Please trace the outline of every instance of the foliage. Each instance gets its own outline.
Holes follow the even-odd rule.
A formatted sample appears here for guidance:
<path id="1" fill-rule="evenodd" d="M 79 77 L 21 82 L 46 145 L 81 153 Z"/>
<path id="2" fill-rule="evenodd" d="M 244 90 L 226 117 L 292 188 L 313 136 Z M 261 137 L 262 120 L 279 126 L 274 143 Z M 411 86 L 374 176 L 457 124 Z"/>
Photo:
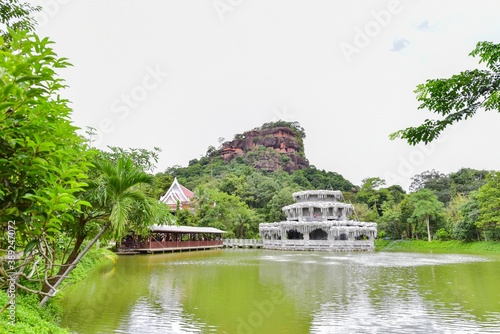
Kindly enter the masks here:
<path id="1" fill-rule="evenodd" d="M 478 213 L 477 202 L 477 197 L 475 192 L 471 192 L 468 197 L 461 194 L 456 195 L 450 202 L 446 208 L 447 230 L 450 234 L 450 238 L 465 241 L 472 241 L 478 239 L 478 230 L 475 224 L 477 220 Z"/>
<path id="2" fill-rule="evenodd" d="M 58 325 L 62 310 L 57 300 L 48 304 L 43 308 L 38 307 L 39 301 L 35 295 L 29 294 L 19 291 L 16 300 L 16 324 L 12 327 L 8 320 L 8 312 L 0 313 L 0 328 L 4 329 L 9 328 L 11 333 L 68 333 L 70 332 L 59 327 Z M 96 249 L 94 248 L 87 254 L 65 282 L 67 284 L 72 284 L 86 277 L 88 273 L 99 265 L 115 263 L 118 256 L 105 248 Z M 4 291 L 0 291 L 0 304 L 3 305 L 7 302 L 7 296 Z"/>
<path id="3" fill-rule="evenodd" d="M 86 278 L 90 271 L 91 271 L 98 267 L 106 265 L 114 265 L 118 259 L 118 255 L 106 248 L 101 248 L 93 247 L 82 259 L 78 265 L 71 273 L 68 278 L 64 283 L 66 285 L 73 284 L 82 280 Z M 63 297 L 64 294 L 58 296 L 57 300 Z"/>
<path id="4" fill-rule="evenodd" d="M 410 187 L 410 191 L 417 191 L 421 189 L 429 189 L 433 191 L 441 202 L 448 204 L 452 198 L 458 195 L 464 195 L 466 196 L 471 192 L 479 189 L 485 182 L 488 171 L 484 170 L 477 170 L 469 168 L 461 168 L 459 171 L 451 173 L 447 175 L 434 170 L 424 172 L 413 177 Z"/>
<path id="5" fill-rule="evenodd" d="M 216 189 L 199 186 L 194 190 L 195 199 L 194 201 L 196 209 L 196 218 L 198 222 L 198 226 L 206 226 L 218 228 L 228 232 L 226 237 L 251 238 L 255 237 L 258 233 L 258 224 L 261 220 L 254 211 L 251 210 L 241 199 L 234 195 L 227 194 Z"/>
<path id="6" fill-rule="evenodd" d="M 438 240 L 445 241 L 450 239 L 450 235 L 446 229 L 442 228 L 441 228 L 436 231 L 436 239 Z"/>
<path id="7" fill-rule="evenodd" d="M 444 207 L 443 203 L 439 201 L 435 194 L 431 191 L 427 189 L 423 189 L 409 195 L 409 200 L 413 207 L 414 208 L 412 216 L 410 219 L 415 222 L 424 221 L 427 227 L 427 231 L 428 241 L 432 241 L 431 234 L 431 228 L 430 223 L 431 219 L 435 222 L 442 217 Z"/>
<path id="8" fill-rule="evenodd" d="M 20 2 L 17 0 L 5 0 L 0 3 L 0 35 L 8 44 L 12 39 L 9 30 L 17 30 L 32 31 L 34 30 L 35 20 L 30 16 L 34 12 L 40 11 L 42 7 L 32 5 L 26 2 Z"/>
<path id="9" fill-rule="evenodd" d="M 451 181 L 451 190 L 452 196 L 456 194 L 460 194 L 467 195 L 472 192 L 477 190 L 481 187 L 486 183 L 486 178 L 490 171 L 484 170 L 477 170 L 469 168 L 461 168 L 459 171 L 448 174 Z"/>
<path id="10" fill-rule="evenodd" d="M 298 121 L 290 122 L 281 120 L 277 120 L 279 121 L 265 123 L 261 126 L 254 129 L 255 130 L 261 130 L 270 129 L 278 127 L 285 127 L 289 128 L 293 131 L 295 135 L 302 139 L 306 139 L 306 134 L 304 128 L 303 128 Z"/>
<path id="11" fill-rule="evenodd" d="M 470 118 L 475 115 L 479 109 L 500 111 L 500 44 L 485 41 L 477 43 L 476 48 L 468 55 L 479 58 L 479 62 L 485 65 L 486 69 L 477 69 L 464 71 L 449 78 L 427 80 L 425 84 L 418 85 L 416 90 L 417 100 L 421 103 L 418 109 L 427 109 L 443 118 L 436 120 L 427 119 L 420 126 L 407 128 L 390 134 L 391 139 L 400 138 L 405 139 L 409 144 L 414 145 L 420 142 L 428 143 L 437 138 L 446 127 L 456 122 Z"/>
<path id="12" fill-rule="evenodd" d="M 110 152 L 101 151 L 100 153 L 104 160 L 108 160 L 112 163 L 116 163 L 118 159 L 126 157 L 131 160 L 135 167 L 139 168 L 145 172 L 152 173 L 156 167 L 156 163 L 158 163 L 159 153 L 161 153 L 161 149 L 155 146 L 152 151 L 146 149 L 140 148 L 133 148 L 125 149 L 118 147 L 108 146 Z"/>
<path id="13" fill-rule="evenodd" d="M 335 172 L 327 171 L 318 169 L 314 166 L 310 166 L 304 169 L 295 171 L 292 175 L 294 182 L 303 189 L 326 189 L 333 190 L 350 191 L 355 187 L 351 182 L 347 180 L 341 175 Z"/>
<path id="14" fill-rule="evenodd" d="M 434 240 L 430 242 L 419 240 L 385 240 L 377 239 L 375 242 L 376 251 L 442 251 L 460 253 L 491 253 L 496 254 L 500 253 L 500 243 L 496 242 L 488 242 L 484 241 L 468 242 L 459 241 L 455 240 L 445 241 Z"/>
<path id="15" fill-rule="evenodd" d="M 378 227 L 380 237 L 380 232 L 384 232 L 384 235 L 392 239 L 401 239 L 404 237 L 406 229 L 406 225 L 403 220 L 402 207 L 401 205 L 390 202 L 386 202 L 382 204 L 383 214 L 379 219 L 379 223 Z"/>
<path id="16" fill-rule="evenodd" d="M 16 321 L 14 325 L 11 325 L 6 312 L 0 314 L 0 327 L 3 333 L 36 334 L 57 334 L 70 333 L 70 331 L 65 329 L 60 328 L 58 324 L 60 316 L 62 312 L 61 308 L 55 305 L 49 305 L 44 308 L 38 308 L 38 300 L 35 295 L 24 293 L 18 293 L 16 300 Z M 8 295 L 2 290 L 0 290 L 0 304 L 3 305 L 8 302 Z"/>
<path id="17" fill-rule="evenodd" d="M 358 219 L 359 221 L 370 222 L 377 222 L 379 218 L 378 212 L 377 211 L 375 207 L 369 208 L 367 204 L 365 203 L 353 203 L 354 208 L 355 212 L 355 216 L 350 218 L 353 219 Z"/>
<path id="18" fill-rule="evenodd" d="M 450 178 L 446 175 L 434 170 L 423 172 L 412 177 L 412 182 L 410 186 L 410 191 L 418 191 L 422 189 L 429 189 L 433 191 L 441 202 L 445 203 L 449 202 L 451 198 L 450 189 Z"/>
<path id="19" fill-rule="evenodd" d="M 61 98 L 58 92 L 66 86 L 56 73 L 56 69 L 69 66 L 69 62 L 53 53 L 49 39 L 40 40 L 35 34 L 10 30 L 10 45 L 1 48 L 0 67 L 0 175 L 0 214 L 3 232 L 0 249 L 7 250 L 7 222 L 14 222 L 16 251 L 21 259 L 7 274 L 4 262 L 0 271 L 0 286 L 5 287 L 10 276 L 14 277 L 18 289 L 45 296 L 54 296 L 56 288 L 76 265 L 91 246 L 111 227 L 111 236 L 119 238 L 131 228 L 144 231 L 149 224 L 167 220 L 170 213 L 154 199 L 148 198 L 139 184 L 151 183 L 152 177 L 143 170 L 151 170 L 157 153 L 144 150 L 111 148 L 111 154 L 89 150 L 70 122 L 71 110 L 68 106 L 68 101 Z M 93 238 L 84 249 L 80 249 L 88 238 Z"/>
<path id="20" fill-rule="evenodd" d="M 153 177 L 153 182 L 151 185 L 145 186 L 144 192 L 148 196 L 155 199 L 158 199 L 165 194 L 173 183 L 174 179 L 171 175 L 163 172 L 158 172 Z"/>
<path id="21" fill-rule="evenodd" d="M 281 189 L 273 195 L 269 202 L 267 203 L 266 208 L 266 221 L 271 222 L 277 222 L 286 220 L 286 216 L 282 210 L 283 207 L 294 203 L 295 202 L 292 196 L 294 189 L 286 187 Z"/>
<path id="22" fill-rule="evenodd" d="M 125 157 L 119 159 L 114 163 L 108 160 L 103 160 L 95 163 L 98 169 L 103 172 L 101 181 L 102 185 L 99 189 L 103 191 L 102 196 L 96 204 L 106 207 L 108 211 L 114 238 L 118 240 L 126 234 L 133 224 L 139 224 L 138 228 L 145 227 L 153 217 L 151 205 L 144 194 L 137 186 L 144 184 L 152 184 L 153 180 L 151 176 L 135 166 L 131 159 Z M 140 220 L 136 215 L 135 219 L 131 219 L 132 213 L 135 207 L 140 207 L 140 211 L 144 213 L 144 217 Z"/>
<path id="23" fill-rule="evenodd" d="M 69 118 L 71 113 L 68 102 L 59 96 L 59 91 L 65 87 L 63 80 L 56 75 L 56 69 L 70 66 L 64 58 L 58 58 L 50 46 L 51 42 L 47 39 L 40 40 L 36 35 L 18 31 L 10 31 L 11 39 L 9 46 L 1 49 L 0 66 L 1 70 L 0 91 L 0 216 L 4 233 L 8 230 L 6 224 L 10 221 L 15 223 L 16 251 L 23 255 L 11 272 L 16 281 L 17 288 L 38 293 L 39 286 L 57 266 L 56 253 L 65 251 L 60 247 L 59 241 L 62 235 L 74 222 L 74 212 L 80 212 L 91 204 L 80 197 L 85 189 L 92 151 L 87 150 L 81 137 L 76 134 L 76 127 L 72 126 Z M 4 286 L 9 276 L 1 267 L 0 286 Z M 5 233 L 0 243 L 0 248 L 7 249 Z"/>
<path id="24" fill-rule="evenodd" d="M 477 226 L 482 229 L 485 240 L 500 240 L 500 172 L 493 172 L 488 175 L 486 184 L 479 189 L 477 195 L 477 199 L 479 207 L 479 214 L 477 222 Z"/>
<path id="25" fill-rule="evenodd" d="M 394 195 L 399 202 L 404 194 L 400 186 L 398 190 L 398 188 L 393 186 L 390 188 L 382 188 L 383 185 L 385 185 L 385 181 L 377 177 L 373 177 L 362 180 L 363 184 L 356 194 L 356 200 L 359 202 L 364 203 L 368 205 L 368 207 L 375 208 L 379 216 L 382 216 L 383 212 L 382 205 L 386 202 L 395 200 Z"/>

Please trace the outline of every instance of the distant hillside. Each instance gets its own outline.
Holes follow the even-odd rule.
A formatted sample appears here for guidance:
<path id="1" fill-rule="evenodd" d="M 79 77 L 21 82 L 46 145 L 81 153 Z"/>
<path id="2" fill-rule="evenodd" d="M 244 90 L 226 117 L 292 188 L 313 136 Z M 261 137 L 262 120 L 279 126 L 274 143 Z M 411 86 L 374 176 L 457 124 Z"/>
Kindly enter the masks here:
<path id="1" fill-rule="evenodd" d="M 227 163 L 235 158 L 240 157 L 251 166 L 257 169 L 267 171 L 283 170 L 289 173 L 298 170 L 309 167 L 309 163 L 305 156 L 303 141 L 305 137 L 304 129 L 296 122 L 291 122 L 280 121 L 276 122 L 267 123 L 262 126 L 235 136 L 232 141 L 223 142 L 221 149 L 217 152 Z"/>

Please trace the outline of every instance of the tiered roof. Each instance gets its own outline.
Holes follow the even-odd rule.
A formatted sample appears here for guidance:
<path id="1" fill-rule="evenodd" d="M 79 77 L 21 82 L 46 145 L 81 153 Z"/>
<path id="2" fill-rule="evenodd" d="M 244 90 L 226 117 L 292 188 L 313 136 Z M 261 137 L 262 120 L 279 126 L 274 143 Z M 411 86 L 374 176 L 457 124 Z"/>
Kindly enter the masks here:
<path id="1" fill-rule="evenodd" d="M 179 203 L 181 208 L 185 209 L 189 206 L 191 199 L 194 195 L 193 192 L 182 185 L 178 181 L 175 177 L 174 181 L 168 190 L 165 195 L 163 195 L 160 199 L 161 202 L 166 203 L 174 211 L 177 207 L 177 203 Z"/>

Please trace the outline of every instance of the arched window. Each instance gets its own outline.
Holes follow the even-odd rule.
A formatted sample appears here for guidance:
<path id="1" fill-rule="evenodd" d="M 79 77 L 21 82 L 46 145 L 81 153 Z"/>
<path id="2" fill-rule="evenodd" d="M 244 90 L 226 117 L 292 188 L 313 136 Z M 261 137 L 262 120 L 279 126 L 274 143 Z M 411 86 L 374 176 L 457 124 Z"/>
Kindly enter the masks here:
<path id="1" fill-rule="evenodd" d="M 309 239 L 312 240 L 327 240 L 328 238 L 328 233 L 321 229 L 314 229 L 309 235 Z"/>
<path id="2" fill-rule="evenodd" d="M 287 231 L 287 239 L 292 240 L 302 240 L 303 238 L 303 234 L 294 229 L 295 230 L 291 230 Z"/>

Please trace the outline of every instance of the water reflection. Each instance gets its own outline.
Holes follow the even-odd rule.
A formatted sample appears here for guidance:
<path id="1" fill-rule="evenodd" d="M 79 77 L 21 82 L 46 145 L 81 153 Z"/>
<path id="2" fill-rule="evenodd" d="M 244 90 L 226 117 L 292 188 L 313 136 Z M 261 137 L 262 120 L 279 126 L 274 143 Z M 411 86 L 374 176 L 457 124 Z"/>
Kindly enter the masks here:
<path id="1" fill-rule="evenodd" d="M 256 250 L 221 250 L 214 251 L 131 257 L 121 257 L 115 269 L 99 272 L 77 285 L 66 294 L 63 324 L 80 333 L 350 333 L 400 333 L 404 331 L 416 333 L 449 333 L 453 332 L 482 333 L 500 331 L 500 288 L 497 282 L 500 272 L 499 259 L 468 255 L 401 253 L 325 253 L 279 252 Z"/>

